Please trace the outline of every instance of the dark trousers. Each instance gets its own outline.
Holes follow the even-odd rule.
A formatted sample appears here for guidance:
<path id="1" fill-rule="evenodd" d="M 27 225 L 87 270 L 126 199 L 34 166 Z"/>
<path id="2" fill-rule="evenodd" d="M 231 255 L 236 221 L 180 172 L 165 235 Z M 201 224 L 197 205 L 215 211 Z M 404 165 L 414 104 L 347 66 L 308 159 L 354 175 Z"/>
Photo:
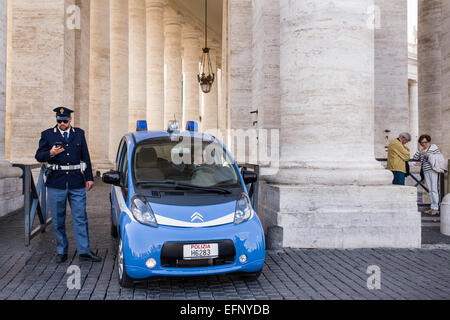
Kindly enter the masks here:
<path id="1" fill-rule="evenodd" d="M 392 171 L 394 176 L 392 184 L 393 183 L 395 185 L 405 185 L 405 173 L 398 171 Z"/>

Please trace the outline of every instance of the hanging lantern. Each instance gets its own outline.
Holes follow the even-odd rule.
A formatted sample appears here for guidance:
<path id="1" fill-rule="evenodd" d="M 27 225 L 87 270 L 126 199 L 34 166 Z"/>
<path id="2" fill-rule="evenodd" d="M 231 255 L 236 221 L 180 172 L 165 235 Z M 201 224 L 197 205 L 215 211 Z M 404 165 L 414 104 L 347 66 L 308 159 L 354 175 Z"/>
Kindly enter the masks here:
<path id="1" fill-rule="evenodd" d="M 198 81 L 200 85 L 202 92 L 209 93 L 213 84 L 215 79 L 215 75 L 214 71 L 212 67 L 210 56 L 210 49 L 207 45 L 207 0 L 205 0 L 205 47 L 201 50 L 203 50 L 202 56 L 200 64 L 200 68 L 198 77 Z"/>

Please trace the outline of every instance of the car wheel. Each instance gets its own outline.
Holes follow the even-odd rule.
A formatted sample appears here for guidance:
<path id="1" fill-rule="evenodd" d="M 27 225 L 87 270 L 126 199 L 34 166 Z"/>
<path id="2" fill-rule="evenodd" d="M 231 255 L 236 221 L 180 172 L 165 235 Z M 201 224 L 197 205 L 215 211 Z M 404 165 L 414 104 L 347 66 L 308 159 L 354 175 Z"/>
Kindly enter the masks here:
<path id="1" fill-rule="evenodd" d="M 119 283 L 121 287 L 128 288 L 133 286 L 133 279 L 128 276 L 126 272 L 123 249 L 122 240 L 119 238 L 118 250 L 117 255 L 117 263 L 118 273 Z"/>

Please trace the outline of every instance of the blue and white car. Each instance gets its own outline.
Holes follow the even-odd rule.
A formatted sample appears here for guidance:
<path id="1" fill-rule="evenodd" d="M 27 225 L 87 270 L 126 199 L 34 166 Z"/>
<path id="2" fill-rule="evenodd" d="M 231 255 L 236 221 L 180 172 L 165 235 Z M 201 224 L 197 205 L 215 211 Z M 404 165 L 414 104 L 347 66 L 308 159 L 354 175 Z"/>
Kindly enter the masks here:
<path id="1" fill-rule="evenodd" d="M 224 145 L 213 136 L 197 132 L 198 124 L 189 121 L 185 131 L 181 132 L 176 122 L 171 122 L 167 131 L 147 131 L 146 122 L 138 122 L 137 132 L 127 134 L 122 138 L 117 153 L 115 170 L 103 174 L 103 182 L 112 184 L 110 195 L 111 203 L 111 234 L 118 237 L 117 265 L 120 285 L 126 287 L 133 285 L 133 280 L 142 280 L 156 276 L 196 276 L 238 272 L 253 277 L 259 276 L 265 260 L 265 241 L 261 223 L 252 206 L 246 186 L 256 181 L 257 175 L 252 172 L 241 173 L 236 163 Z"/>

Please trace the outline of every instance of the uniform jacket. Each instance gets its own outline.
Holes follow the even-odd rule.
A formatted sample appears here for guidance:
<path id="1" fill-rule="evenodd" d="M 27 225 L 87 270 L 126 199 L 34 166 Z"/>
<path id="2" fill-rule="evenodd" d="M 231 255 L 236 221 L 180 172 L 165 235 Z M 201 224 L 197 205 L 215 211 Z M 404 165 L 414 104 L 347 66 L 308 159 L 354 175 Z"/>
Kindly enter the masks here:
<path id="1" fill-rule="evenodd" d="M 410 160 L 410 153 L 405 147 L 398 139 L 394 139 L 388 146 L 387 169 L 393 171 L 397 171 L 401 172 L 406 173 L 406 167 L 405 162 Z"/>
<path id="2" fill-rule="evenodd" d="M 54 128 L 48 129 L 42 132 L 38 150 L 37 151 L 35 157 L 38 162 L 46 162 L 50 164 L 56 164 L 65 166 L 70 165 L 78 165 L 82 161 L 86 163 L 87 167 L 83 177 L 81 170 L 75 170 L 65 171 L 61 170 L 55 171 L 47 178 L 46 185 L 47 187 L 59 189 L 66 189 L 67 182 L 70 189 L 78 189 L 85 188 L 85 181 L 93 181 L 93 177 L 91 163 L 87 145 L 84 132 L 82 129 L 71 127 L 69 137 L 68 143 L 64 143 L 64 139 L 56 125 Z M 53 157 L 50 156 L 50 149 L 58 142 L 62 142 L 64 147 L 65 151 Z"/>

